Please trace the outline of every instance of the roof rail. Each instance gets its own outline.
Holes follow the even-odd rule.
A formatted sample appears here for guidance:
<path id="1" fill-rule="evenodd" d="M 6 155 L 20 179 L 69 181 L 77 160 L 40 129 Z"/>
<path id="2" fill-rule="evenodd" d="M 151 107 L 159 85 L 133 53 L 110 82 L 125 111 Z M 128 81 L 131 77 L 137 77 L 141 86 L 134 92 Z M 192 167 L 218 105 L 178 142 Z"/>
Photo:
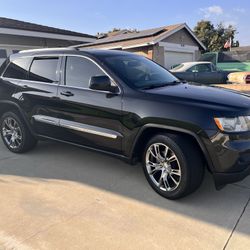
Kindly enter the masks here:
<path id="1" fill-rule="evenodd" d="M 34 49 L 22 50 L 17 53 L 35 52 L 43 51 L 47 50 L 45 51 L 61 50 L 63 51 L 64 50 L 74 50 L 72 49 L 76 50 L 80 50 L 78 48 L 70 47 L 66 47 L 62 48 L 44 48 Z"/>

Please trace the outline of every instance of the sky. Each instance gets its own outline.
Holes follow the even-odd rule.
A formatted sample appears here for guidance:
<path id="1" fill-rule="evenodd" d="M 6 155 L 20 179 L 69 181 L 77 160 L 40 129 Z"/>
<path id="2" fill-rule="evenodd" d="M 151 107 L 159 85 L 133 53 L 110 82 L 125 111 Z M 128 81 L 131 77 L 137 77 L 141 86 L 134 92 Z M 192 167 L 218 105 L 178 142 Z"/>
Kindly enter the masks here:
<path id="1" fill-rule="evenodd" d="M 61 28 L 94 35 L 98 32 L 103 32 L 111 30 L 115 27 L 118 28 L 135 28 L 139 30 L 186 22 L 192 29 L 197 22 L 202 19 L 211 21 L 215 24 L 222 22 L 226 25 L 231 24 L 237 28 L 238 33 L 236 39 L 238 39 L 241 46 L 250 45 L 250 28 L 248 15 L 250 12 L 250 0 L 223 0 L 219 1 L 207 0 L 194 0 L 190 1 L 186 0 L 155 0 L 151 1 L 143 0 L 105 0 L 101 1 L 95 0 L 82 1 L 78 0 L 63 1 L 55 0 L 0 0 L 0 16 Z"/>

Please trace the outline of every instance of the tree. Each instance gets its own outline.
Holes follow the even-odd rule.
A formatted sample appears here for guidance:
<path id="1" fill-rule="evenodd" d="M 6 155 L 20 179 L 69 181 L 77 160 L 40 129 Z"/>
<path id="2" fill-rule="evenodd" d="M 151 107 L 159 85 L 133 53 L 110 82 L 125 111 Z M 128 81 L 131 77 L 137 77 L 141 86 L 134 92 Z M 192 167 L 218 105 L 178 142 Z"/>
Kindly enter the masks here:
<path id="1" fill-rule="evenodd" d="M 231 25 L 226 26 L 221 23 L 215 26 L 209 21 L 202 20 L 197 23 L 197 24 L 194 29 L 194 32 L 200 41 L 206 46 L 208 51 L 219 51 L 226 50 L 225 48 L 224 50 L 224 45 L 230 38 L 232 43 L 232 47 L 238 47 L 239 45 L 239 41 L 234 42 L 235 35 L 237 32 L 236 28 L 235 28 Z"/>

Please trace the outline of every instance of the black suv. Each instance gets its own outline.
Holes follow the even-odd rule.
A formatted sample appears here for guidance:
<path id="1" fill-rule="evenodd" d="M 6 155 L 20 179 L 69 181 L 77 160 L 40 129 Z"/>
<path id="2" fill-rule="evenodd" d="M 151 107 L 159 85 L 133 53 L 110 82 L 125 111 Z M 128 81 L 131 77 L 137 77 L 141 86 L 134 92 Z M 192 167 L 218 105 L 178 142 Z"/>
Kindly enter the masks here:
<path id="1" fill-rule="evenodd" d="M 152 188 L 161 195 L 169 199 L 176 199 L 186 195 L 197 189 L 203 180 L 204 172 L 206 167 L 212 173 L 217 189 L 228 183 L 241 180 L 250 173 L 250 98 L 246 95 L 211 87 L 193 85 L 181 82 L 164 68 L 148 59 L 134 54 L 118 51 L 112 51 L 90 50 L 82 51 L 72 48 L 50 49 L 22 52 L 12 55 L 0 68 L 0 126 L 2 139 L 9 150 L 16 153 L 22 153 L 33 148 L 39 139 L 51 139 L 107 153 L 125 160 L 131 163 L 142 161 L 145 175 Z"/>

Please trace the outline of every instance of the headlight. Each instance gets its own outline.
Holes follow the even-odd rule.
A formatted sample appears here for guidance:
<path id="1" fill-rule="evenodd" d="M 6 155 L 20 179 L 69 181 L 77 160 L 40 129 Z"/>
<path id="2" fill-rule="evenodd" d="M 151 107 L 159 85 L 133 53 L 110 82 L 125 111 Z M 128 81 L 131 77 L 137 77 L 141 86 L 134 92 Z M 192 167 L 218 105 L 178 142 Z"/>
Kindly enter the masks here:
<path id="1" fill-rule="evenodd" d="M 221 131 L 228 132 L 237 132 L 250 131 L 250 116 L 239 116 L 241 117 L 229 118 L 214 118 L 215 122 L 217 126 Z"/>

